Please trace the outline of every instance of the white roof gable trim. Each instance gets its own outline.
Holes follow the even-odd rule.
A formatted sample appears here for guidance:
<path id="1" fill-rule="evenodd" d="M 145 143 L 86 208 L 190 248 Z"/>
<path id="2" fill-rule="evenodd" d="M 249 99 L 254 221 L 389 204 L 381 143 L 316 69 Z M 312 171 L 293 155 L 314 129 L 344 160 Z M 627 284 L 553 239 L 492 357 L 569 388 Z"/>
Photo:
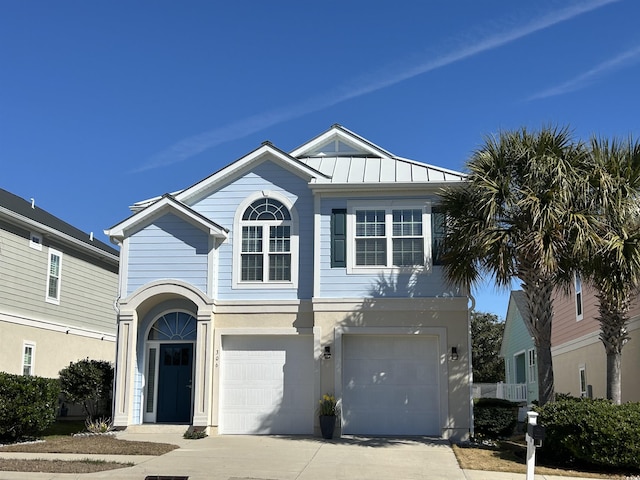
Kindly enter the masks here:
<path id="1" fill-rule="evenodd" d="M 336 124 L 327 131 L 290 152 L 291 157 L 302 158 L 308 156 L 314 156 L 312 152 L 316 151 L 319 147 L 333 140 L 343 142 L 354 146 L 354 148 L 367 153 L 372 157 L 393 158 L 394 155 L 360 136 L 339 125 Z"/>
<path id="2" fill-rule="evenodd" d="M 120 241 L 126 237 L 139 230 L 150 223 L 154 220 L 168 213 L 173 214 L 202 230 L 214 237 L 222 239 L 226 239 L 228 235 L 227 229 L 211 221 L 175 199 L 167 193 L 154 203 L 131 216 L 127 219 L 104 232 L 113 241 Z"/>
<path id="3" fill-rule="evenodd" d="M 182 202 L 189 204 L 193 198 L 199 197 L 204 193 L 249 168 L 267 160 L 271 160 L 280 165 L 309 182 L 318 177 L 324 177 L 324 174 L 312 168 L 304 163 L 275 147 L 269 142 L 264 142 L 262 146 L 245 156 L 225 167 L 201 181 L 182 191 L 176 195 L 176 199 Z"/>

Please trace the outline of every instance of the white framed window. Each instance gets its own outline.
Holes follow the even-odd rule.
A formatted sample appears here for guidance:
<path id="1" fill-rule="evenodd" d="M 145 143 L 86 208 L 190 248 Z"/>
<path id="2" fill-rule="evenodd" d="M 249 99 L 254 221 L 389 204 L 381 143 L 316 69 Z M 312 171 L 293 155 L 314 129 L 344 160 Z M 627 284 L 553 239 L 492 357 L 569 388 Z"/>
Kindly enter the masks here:
<path id="1" fill-rule="evenodd" d="M 35 342 L 24 342 L 23 346 L 22 365 L 22 372 L 24 376 L 30 376 L 34 375 L 35 359 Z"/>
<path id="2" fill-rule="evenodd" d="M 236 217 L 236 227 L 234 231 L 234 249 L 236 253 L 234 265 L 234 288 L 293 288 L 297 285 L 298 271 L 298 249 L 297 220 L 290 201 L 283 196 L 269 192 L 263 192 L 260 196 L 244 203 L 238 210 Z"/>
<path id="3" fill-rule="evenodd" d="M 60 300 L 61 277 L 62 257 L 62 253 L 49 247 L 47 274 L 47 280 L 46 301 L 50 303 L 59 304 Z"/>
<path id="4" fill-rule="evenodd" d="M 583 319 L 583 300 L 582 283 L 581 279 L 580 274 L 576 273 L 574 277 L 575 300 L 576 308 L 576 321 L 579 321 Z"/>
<path id="5" fill-rule="evenodd" d="M 30 232 L 30 237 L 29 246 L 34 249 L 41 251 L 42 249 L 42 235 L 38 233 L 34 232 Z"/>
<path id="6" fill-rule="evenodd" d="M 347 268 L 349 273 L 370 273 L 375 270 L 426 267 L 432 254 L 431 241 L 433 234 L 431 225 L 431 208 L 429 204 L 407 201 L 372 202 L 362 201 L 355 201 L 348 204 L 347 234 L 348 240 Z M 438 228 L 433 232 L 442 230 Z"/>
<path id="7" fill-rule="evenodd" d="M 537 381 L 537 358 L 536 349 L 528 349 L 528 377 L 529 383 L 533 383 Z"/>
<path id="8" fill-rule="evenodd" d="M 584 365 L 580 365 L 578 369 L 579 376 L 579 380 L 580 396 L 583 397 L 587 397 L 588 395 L 588 387 L 586 373 L 586 366 Z"/>

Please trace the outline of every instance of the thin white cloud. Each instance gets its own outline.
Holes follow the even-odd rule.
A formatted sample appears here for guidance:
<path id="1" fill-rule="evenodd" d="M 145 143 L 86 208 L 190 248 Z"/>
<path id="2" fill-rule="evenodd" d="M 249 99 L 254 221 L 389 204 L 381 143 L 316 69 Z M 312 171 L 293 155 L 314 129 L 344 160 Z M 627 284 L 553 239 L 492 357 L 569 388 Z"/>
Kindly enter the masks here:
<path id="1" fill-rule="evenodd" d="M 597 65 L 593 68 L 561 84 L 545 90 L 531 96 L 526 100 L 533 100 L 546 98 L 565 94 L 585 88 L 593 83 L 599 78 L 604 76 L 616 70 L 632 65 L 640 60 L 640 45 L 639 45 Z"/>
<path id="2" fill-rule="evenodd" d="M 261 113 L 185 139 L 154 155 L 142 166 L 134 171 L 141 172 L 183 161 L 208 149 L 229 141 L 244 137 L 277 124 L 306 115 L 393 85 L 417 76 L 452 64 L 487 51 L 498 48 L 522 38 L 620 0 L 591 0 L 578 3 L 549 13 L 510 30 L 472 41 L 439 57 L 398 71 L 391 68 L 386 70 L 384 75 L 368 75 L 346 85 L 303 102 L 269 112 Z"/>

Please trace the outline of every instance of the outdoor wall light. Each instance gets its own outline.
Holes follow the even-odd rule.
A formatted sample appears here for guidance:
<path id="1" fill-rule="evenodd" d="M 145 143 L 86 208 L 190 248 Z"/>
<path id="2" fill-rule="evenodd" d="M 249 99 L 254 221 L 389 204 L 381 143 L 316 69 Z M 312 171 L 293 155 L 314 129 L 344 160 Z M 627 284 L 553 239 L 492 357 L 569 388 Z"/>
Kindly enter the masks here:
<path id="1" fill-rule="evenodd" d="M 452 346 L 451 348 L 450 359 L 454 361 L 458 360 L 459 358 L 458 350 L 457 346 Z"/>
<path id="2" fill-rule="evenodd" d="M 331 359 L 331 349 L 330 345 L 326 345 L 324 348 L 324 353 L 323 355 L 324 359 Z"/>

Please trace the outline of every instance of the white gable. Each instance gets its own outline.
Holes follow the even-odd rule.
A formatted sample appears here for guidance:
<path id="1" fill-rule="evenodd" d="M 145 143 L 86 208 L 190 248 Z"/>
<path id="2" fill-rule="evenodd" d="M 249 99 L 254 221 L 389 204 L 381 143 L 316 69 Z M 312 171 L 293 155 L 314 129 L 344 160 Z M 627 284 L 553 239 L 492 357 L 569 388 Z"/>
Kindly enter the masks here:
<path id="1" fill-rule="evenodd" d="M 289 153 L 301 162 L 324 174 L 326 178 L 318 178 L 315 183 L 317 189 L 329 185 L 337 186 L 346 184 L 349 188 L 356 185 L 364 187 L 373 185 L 377 186 L 412 185 L 432 185 L 465 181 L 466 176 L 462 173 L 399 157 L 363 138 L 339 125 L 334 125 L 329 130 Z"/>
<path id="2" fill-rule="evenodd" d="M 145 208 L 135 213 L 131 216 L 123 221 L 104 231 L 112 240 L 120 241 L 134 232 L 139 230 L 165 214 L 171 213 L 181 218 L 212 236 L 223 239 L 227 238 L 228 230 L 194 211 L 187 206 L 177 201 L 170 194 L 166 194 Z"/>

